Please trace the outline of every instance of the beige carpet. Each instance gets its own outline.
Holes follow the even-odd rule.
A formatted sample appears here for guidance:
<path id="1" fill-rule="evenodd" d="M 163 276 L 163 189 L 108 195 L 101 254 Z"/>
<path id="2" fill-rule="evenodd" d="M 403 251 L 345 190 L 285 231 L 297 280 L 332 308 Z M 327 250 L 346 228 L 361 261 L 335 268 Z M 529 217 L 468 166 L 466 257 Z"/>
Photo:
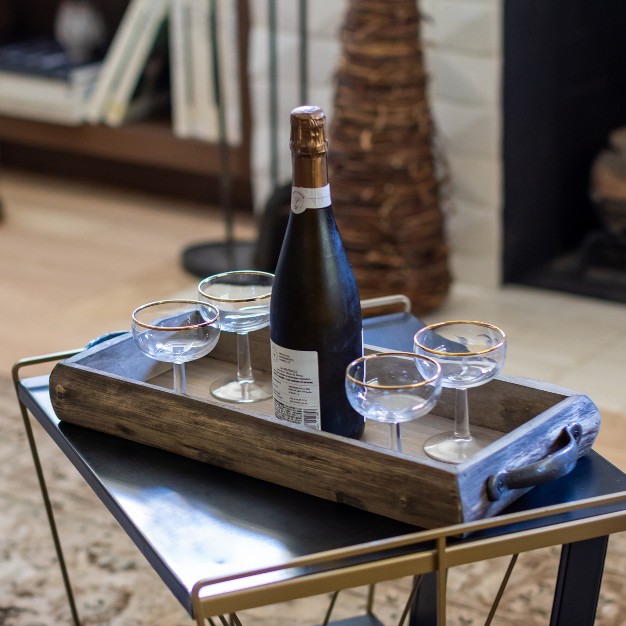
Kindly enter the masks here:
<path id="1" fill-rule="evenodd" d="M 37 425 L 35 431 L 83 624 L 106 626 L 189 626 L 194 623 L 171 595 L 137 550 L 69 463 Z M 0 443 L 0 622 L 2 626 L 57 626 L 71 624 L 71 618 L 21 418 L 11 384 L 0 378 L 0 414 L 2 438 Z M 547 549 L 521 555 L 493 624 L 528 626 L 548 624 L 559 550 Z M 449 580 L 448 625 L 482 625 L 509 559 L 499 559 L 451 569 Z M 611 537 L 596 624 L 604 626 L 619 626 L 626 623 L 626 532 Z M 314 598 L 244 612 L 239 615 L 245 626 L 313 625 L 323 620 L 328 597 Z M 377 586 L 375 612 L 385 625 L 397 624 L 410 587 L 410 580 L 404 579 Z M 363 588 L 341 592 L 333 616 L 334 620 L 359 614 L 364 610 L 366 594 Z"/>

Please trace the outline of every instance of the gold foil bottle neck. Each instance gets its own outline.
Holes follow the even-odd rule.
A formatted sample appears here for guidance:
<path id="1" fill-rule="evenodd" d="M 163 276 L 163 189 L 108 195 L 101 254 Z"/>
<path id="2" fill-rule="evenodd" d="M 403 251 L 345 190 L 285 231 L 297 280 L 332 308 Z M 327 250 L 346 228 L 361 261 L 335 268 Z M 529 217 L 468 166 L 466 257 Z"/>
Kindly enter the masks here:
<path id="1" fill-rule="evenodd" d="M 291 113 L 291 124 L 290 147 L 293 156 L 302 156 L 315 157 L 327 154 L 326 123 L 326 117 L 322 109 L 316 106 L 307 106 L 296 107 Z"/>

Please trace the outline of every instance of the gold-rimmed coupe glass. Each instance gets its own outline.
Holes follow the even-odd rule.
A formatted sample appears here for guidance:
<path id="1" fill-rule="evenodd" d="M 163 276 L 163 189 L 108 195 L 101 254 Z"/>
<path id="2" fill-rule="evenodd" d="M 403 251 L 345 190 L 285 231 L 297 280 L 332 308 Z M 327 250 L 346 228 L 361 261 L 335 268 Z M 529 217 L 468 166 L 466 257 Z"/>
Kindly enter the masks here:
<path id="1" fill-rule="evenodd" d="M 248 334 L 268 325 L 271 295 L 274 275 L 267 272 L 247 270 L 220 273 L 203 279 L 198 286 L 198 298 L 217 307 L 220 312 L 220 327 L 222 331 L 237 333 L 237 370 L 235 375 L 215 380 L 211 386 L 211 394 L 215 397 L 229 402 L 248 403 L 266 399 L 272 396 L 271 374 L 263 372 L 253 372 L 252 368 Z"/>
<path id="2" fill-rule="evenodd" d="M 467 389 L 487 383 L 497 375 L 503 367 L 506 356 L 506 335 L 500 328 L 486 322 L 466 320 L 454 320 L 427 325 L 414 335 L 414 351 L 418 354 L 430 356 L 440 363 L 442 370 L 442 386 L 456 389 L 454 430 L 436 435 L 427 440 L 424 446 L 425 453 L 435 459 L 450 463 L 460 463 L 477 453 L 494 440 L 486 434 L 470 433 Z"/>
<path id="3" fill-rule="evenodd" d="M 352 407 L 367 419 L 389 424 L 389 447 L 395 451 L 402 452 L 400 424 L 417 418 L 426 414 L 435 406 L 441 391 L 441 367 L 434 359 L 409 352 L 391 352 L 389 353 L 376 353 L 358 358 L 347 366 L 345 378 L 345 385 L 347 397 Z"/>
<path id="4" fill-rule="evenodd" d="M 185 363 L 203 357 L 213 350 L 220 336 L 219 319 L 219 310 L 214 306 L 200 301 L 183 299 L 174 299 L 151 302 L 140 306 L 131 313 L 131 330 L 134 341 L 141 351 L 154 360 L 173 363 L 174 390 L 178 393 L 186 394 L 186 376 Z"/>

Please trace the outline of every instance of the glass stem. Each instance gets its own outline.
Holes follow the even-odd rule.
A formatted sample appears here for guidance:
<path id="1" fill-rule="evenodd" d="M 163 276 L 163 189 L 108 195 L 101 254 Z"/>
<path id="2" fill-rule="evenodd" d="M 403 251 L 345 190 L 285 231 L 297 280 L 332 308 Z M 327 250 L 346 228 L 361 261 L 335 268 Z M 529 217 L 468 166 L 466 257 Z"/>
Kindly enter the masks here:
<path id="1" fill-rule="evenodd" d="M 186 394 L 186 378 L 185 363 L 174 363 L 173 366 L 174 388 L 175 392 L 181 394 Z"/>
<path id="2" fill-rule="evenodd" d="M 389 423 L 389 445 L 390 449 L 395 451 L 402 452 L 402 446 L 400 428 L 400 422 L 394 423 Z"/>
<path id="3" fill-rule="evenodd" d="M 455 398 L 455 419 L 454 436 L 457 438 L 469 440 L 471 438 L 469 424 L 468 394 L 466 388 L 457 388 Z"/>
<path id="4" fill-rule="evenodd" d="M 249 383 L 254 381 L 252 371 L 249 344 L 248 333 L 237 333 L 237 381 L 243 383 L 247 382 Z"/>

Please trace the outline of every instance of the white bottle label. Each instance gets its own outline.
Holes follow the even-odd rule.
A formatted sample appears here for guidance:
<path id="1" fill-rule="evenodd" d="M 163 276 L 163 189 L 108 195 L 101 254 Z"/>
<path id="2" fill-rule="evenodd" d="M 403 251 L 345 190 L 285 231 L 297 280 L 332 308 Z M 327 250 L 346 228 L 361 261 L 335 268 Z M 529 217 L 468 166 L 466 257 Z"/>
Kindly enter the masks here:
<path id="1" fill-rule="evenodd" d="M 318 356 L 316 351 L 300 351 L 283 348 L 271 341 L 272 380 L 275 414 L 276 418 L 294 423 L 299 424 L 321 430 L 321 419 L 318 364 Z"/>
<path id="2" fill-rule="evenodd" d="M 292 212 L 299 214 L 303 212 L 307 209 L 319 209 L 328 207 L 331 203 L 330 189 L 330 185 L 326 185 L 325 187 L 319 188 L 292 187 L 291 208 Z"/>

